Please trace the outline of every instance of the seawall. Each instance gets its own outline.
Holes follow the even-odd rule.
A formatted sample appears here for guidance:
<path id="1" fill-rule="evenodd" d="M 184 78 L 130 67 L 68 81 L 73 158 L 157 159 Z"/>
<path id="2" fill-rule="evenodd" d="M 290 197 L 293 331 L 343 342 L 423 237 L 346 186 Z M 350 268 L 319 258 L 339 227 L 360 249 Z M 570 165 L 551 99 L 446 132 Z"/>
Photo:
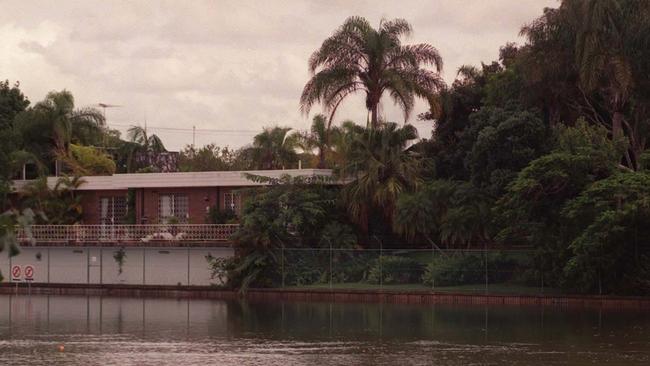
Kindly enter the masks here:
<path id="1" fill-rule="evenodd" d="M 30 286 L 23 283 L 17 285 L 3 282 L 0 286 L 0 294 L 25 294 L 94 296 L 153 297 L 211 299 L 245 299 L 251 301 L 302 301 L 325 302 L 383 303 L 428 305 L 441 304 L 500 305 L 507 306 L 543 306 L 577 308 L 595 308 L 650 311 L 650 297 L 593 296 L 587 295 L 538 295 L 474 294 L 431 292 L 380 291 L 366 290 L 341 290 L 301 289 L 251 289 L 244 294 L 231 290 L 205 286 L 106 285 L 52 284 L 34 284 Z"/>

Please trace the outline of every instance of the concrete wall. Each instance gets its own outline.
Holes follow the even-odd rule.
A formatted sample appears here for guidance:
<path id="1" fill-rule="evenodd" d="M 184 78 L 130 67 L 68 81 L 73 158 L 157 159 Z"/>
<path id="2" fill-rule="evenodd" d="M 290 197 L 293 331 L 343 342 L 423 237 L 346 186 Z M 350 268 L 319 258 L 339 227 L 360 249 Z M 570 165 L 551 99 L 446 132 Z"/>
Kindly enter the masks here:
<path id="1" fill-rule="evenodd" d="M 0 270 L 6 283 L 10 281 L 10 269 L 13 264 L 24 266 L 29 264 L 34 267 L 34 283 L 114 284 L 179 285 L 199 285 L 204 286 L 218 283 L 217 279 L 210 279 L 211 272 L 205 257 L 209 254 L 215 257 L 232 257 L 234 253 L 232 248 L 153 248 L 125 248 L 126 257 L 120 274 L 114 254 L 119 248 L 81 247 L 77 248 L 69 247 L 22 247 L 20 255 L 8 259 L 6 250 L 0 254 Z"/>

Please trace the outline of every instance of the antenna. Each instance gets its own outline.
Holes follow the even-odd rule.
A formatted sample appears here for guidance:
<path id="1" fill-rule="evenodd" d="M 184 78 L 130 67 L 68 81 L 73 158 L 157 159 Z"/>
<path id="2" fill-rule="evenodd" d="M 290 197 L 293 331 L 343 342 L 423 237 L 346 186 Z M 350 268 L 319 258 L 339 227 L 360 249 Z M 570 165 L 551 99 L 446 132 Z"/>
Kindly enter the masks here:
<path id="1" fill-rule="evenodd" d="M 118 108 L 123 106 L 121 105 L 109 104 L 100 102 L 100 103 L 95 104 L 94 106 L 102 108 L 103 113 L 105 121 L 106 121 L 106 108 Z"/>
<path id="2" fill-rule="evenodd" d="M 104 119 L 104 124 L 106 128 L 107 129 L 108 129 L 108 125 L 106 115 L 106 108 L 118 108 L 123 106 L 119 105 L 104 103 L 100 102 L 95 105 L 96 106 L 102 108 L 102 112 Z M 103 143 L 105 151 L 107 147 L 107 142 L 106 137 L 107 139 L 107 134 L 105 131 L 103 138 Z"/>

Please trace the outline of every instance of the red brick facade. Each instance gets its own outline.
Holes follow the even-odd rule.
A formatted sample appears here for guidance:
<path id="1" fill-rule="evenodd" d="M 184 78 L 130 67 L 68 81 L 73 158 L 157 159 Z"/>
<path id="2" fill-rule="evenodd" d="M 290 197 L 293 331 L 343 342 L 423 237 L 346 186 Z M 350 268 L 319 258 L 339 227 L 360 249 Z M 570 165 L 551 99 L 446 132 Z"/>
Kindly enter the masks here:
<path id="1" fill-rule="evenodd" d="M 95 191 L 84 191 L 77 193 L 81 196 L 82 212 L 83 217 L 82 220 L 82 224 L 100 224 L 100 198 L 105 197 L 126 197 L 127 193 L 127 190 L 99 190 Z"/>
<path id="2" fill-rule="evenodd" d="M 214 206 L 218 205 L 221 211 L 225 209 L 224 198 L 225 195 L 241 188 L 242 187 L 189 187 L 187 188 L 141 188 L 135 189 L 135 208 L 136 212 L 135 216 L 137 224 L 155 224 L 160 222 L 159 213 L 159 200 L 161 195 L 170 194 L 181 194 L 187 196 L 188 200 L 188 223 L 193 224 L 207 224 L 206 217 L 209 209 Z M 98 190 L 96 191 L 82 191 L 78 193 L 82 196 L 83 219 L 83 224 L 100 224 L 100 199 L 103 197 L 127 197 L 128 190 Z"/>

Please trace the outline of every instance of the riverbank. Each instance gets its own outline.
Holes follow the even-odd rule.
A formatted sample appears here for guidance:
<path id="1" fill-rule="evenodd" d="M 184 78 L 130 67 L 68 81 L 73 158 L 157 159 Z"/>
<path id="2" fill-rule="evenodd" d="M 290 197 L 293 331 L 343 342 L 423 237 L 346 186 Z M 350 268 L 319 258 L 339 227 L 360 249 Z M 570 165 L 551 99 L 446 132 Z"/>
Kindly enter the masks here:
<path id="1" fill-rule="evenodd" d="M 29 286 L 23 283 L 17 285 L 3 282 L 0 286 L 0 294 L 10 294 L 106 296 L 148 297 L 161 298 L 226 299 L 244 298 L 253 301 L 298 301 L 412 304 L 462 304 L 524 306 L 549 306 L 554 307 L 624 309 L 650 310 L 650 297 L 597 296 L 593 295 L 541 295 L 519 294 L 472 294 L 444 292 L 355 290 L 303 289 L 250 289 L 245 295 L 236 291 L 206 286 L 159 286 L 123 285 L 33 284 Z"/>

